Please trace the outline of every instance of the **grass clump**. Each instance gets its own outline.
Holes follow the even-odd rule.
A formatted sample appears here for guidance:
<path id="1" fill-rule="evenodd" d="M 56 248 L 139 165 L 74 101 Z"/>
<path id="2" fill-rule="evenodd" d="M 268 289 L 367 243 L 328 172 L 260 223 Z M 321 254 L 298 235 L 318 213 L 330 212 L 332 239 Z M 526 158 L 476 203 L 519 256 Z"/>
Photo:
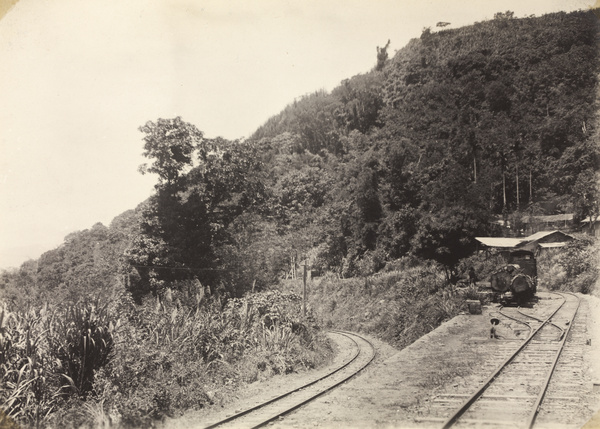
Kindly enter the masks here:
<path id="1" fill-rule="evenodd" d="M 80 302 L 53 309 L 46 306 L 24 312 L 11 312 L 4 304 L 0 310 L 0 408 L 0 426 L 15 424 L 38 427 L 52 424 L 56 410 L 69 408 L 73 402 L 85 397 L 92 389 L 94 374 L 112 358 L 115 320 L 107 306 L 101 308 L 95 303 Z"/>
<path id="2" fill-rule="evenodd" d="M 112 410 L 124 426 L 147 427 L 167 416 L 177 416 L 189 409 L 197 409 L 226 402 L 243 385 L 272 375 L 292 372 L 320 365 L 331 353 L 327 342 L 320 332 L 302 323 L 298 296 L 276 292 L 262 292 L 222 302 L 217 297 L 193 308 L 185 308 L 163 300 L 148 300 L 130 311 L 130 320 L 125 323 L 117 341 L 115 359 L 99 373 L 95 386 L 96 399 L 106 410 Z"/>

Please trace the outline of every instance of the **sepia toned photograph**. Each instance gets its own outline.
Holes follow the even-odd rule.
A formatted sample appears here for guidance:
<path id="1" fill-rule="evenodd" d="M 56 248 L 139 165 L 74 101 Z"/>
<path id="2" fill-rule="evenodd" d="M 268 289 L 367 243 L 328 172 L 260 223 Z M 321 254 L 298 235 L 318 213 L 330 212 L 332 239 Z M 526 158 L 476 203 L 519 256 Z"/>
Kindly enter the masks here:
<path id="1" fill-rule="evenodd" d="M 392 428 L 405 429 L 600 429 L 600 0 L 0 0 L 0 429 Z"/>

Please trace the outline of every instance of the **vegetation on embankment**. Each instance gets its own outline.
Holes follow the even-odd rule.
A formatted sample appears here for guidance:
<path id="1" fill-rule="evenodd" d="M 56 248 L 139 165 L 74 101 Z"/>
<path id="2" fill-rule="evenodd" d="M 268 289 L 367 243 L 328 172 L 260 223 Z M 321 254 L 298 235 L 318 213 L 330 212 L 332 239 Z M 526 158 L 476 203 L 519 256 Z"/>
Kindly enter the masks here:
<path id="1" fill-rule="evenodd" d="M 597 240 L 591 237 L 583 235 L 577 235 L 577 239 L 567 244 L 567 246 L 553 251 L 547 251 L 538 258 L 538 271 L 539 285 L 550 290 L 577 292 L 585 294 L 596 294 L 600 293 L 598 285 L 600 278 L 600 268 L 598 264 L 600 255 Z"/>
<path id="2" fill-rule="evenodd" d="M 455 286 L 447 284 L 443 270 L 437 263 L 411 260 L 398 260 L 386 270 L 372 276 L 343 279 L 331 274 L 311 282 L 309 296 L 310 308 L 316 318 L 323 326 L 369 333 L 397 347 L 402 348 L 439 326 L 442 322 L 455 316 L 463 309 L 467 295 L 466 291 L 460 292 Z"/>
<path id="3" fill-rule="evenodd" d="M 88 302 L 33 308 L 25 312 L 11 312 L 4 306 L 0 311 L 0 358 L 2 381 L 0 392 L 4 413 L 0 414 L 0 427 L 104 427 L 108 426 L 151 427 L 165 416 L 173 416 L 184 411 L 221 403 L 243 385 L 278 374 L 283 374 L 313 368 L 326 363 L 332 354 L 329 344 L 319 331 L 302 323 L 299 296 L 292 294 L 263 292 L 224 302 L 219 297 L 207 297 L 199 284 L 190 283 L 184 293 L 173 293 L 166 299 L 149 298 L 137 306 L 126 293 L 105 304 Z"/>
<path id="4" fill-rule="evenodd" d="M 420 261 L 410 258 L 404 258 L 389 264 L 376 275 L 343 279 L 331 273 L 321 278 L 313 279 L 308 285 L 309 311 L 323 326 L 369 333 L 400 348 L 408 345 L 466 309 L 465 299 L 483 299 L 476 286 L 467 286 L 467 281 L 460 287 L 447 283 L 442 268 L 434 262 Z M 599 294 L 600 271 L 597 262 L 600 255 L 596 240 L 586 235 L 579 235 L 565 247 L 543 252 L 538 258 L 538 287 L 550 290 Z M 465 281 L 469 266 L 473 267 L 480 281 L 488 283 L 490 274 L 506 263 L 501 256 L 481 253 L 462 259 L 457 266 Z M 300 280 L 286 285 L 297 291 L 301 289 Z"/>

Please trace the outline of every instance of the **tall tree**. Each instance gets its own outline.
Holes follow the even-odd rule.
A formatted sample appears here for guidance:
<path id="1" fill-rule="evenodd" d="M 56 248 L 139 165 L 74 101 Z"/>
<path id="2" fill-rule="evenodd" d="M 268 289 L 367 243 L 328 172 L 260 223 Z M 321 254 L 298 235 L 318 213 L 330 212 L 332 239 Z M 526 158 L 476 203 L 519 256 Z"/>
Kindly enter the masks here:
<path id="1" fill-rule="evenodd" d="M 230 241 L 228 226 L 246 210 L 261 205 L 264 193 L 263 179 L 260 159 L 256 152 L 258 145 L 236 141 L 231 142 L 221 138 L 199 141 L 196 147 L 199 151 L 199 164 L 184 175 L 181 167 L 191 164 L 193 153 L 188 151 L 194 139 L 185 137 L 176 144 L 168 137 L 164 145 L 157 141 L 158 153 L 162 165 L 168 167 L 160 178 L 156 194 L 151 197 L 143 214 L 141 224 L 141 233 L 128 251 L 129 262 L 138 269 L 141 280 L 132 286 L 140 295 L 149 291 L 158 293 L 168 282 L 196 277 L 203 282 L 214 283 L 225 278 L 219 274 L 226 262 L 219 259 L 219 248 Z M 180 153 L 169 148 L 185 146 L 186 162 L 167 160 L 169 153 L 176 159 Z M 192 126 L 186 125 L 183 130 L 193 130 L 189 134 L 184 131 L 182 135 L 200 137 L 201 133 Z M 166 135 L 160 130 L 154 130 L 153 135 Z"/>
<path id="2" fill-rule="evenodd" d="M 191 167 L 193 163 L 193 152 L 199 147 L 203 140 L 203 133 L 192 124 L 184 122 L 179 116 L 173 119 L 158 119 L 156 123 L 149 121 L 138 129 L 144 133 L 144 156 L 153 160 L 152 165 L 142 164 L 138 170 L 143 174 L 148 173 L 156 173 L 159 178 L 159 184 L 173 185 L 182 174 L 186 167 Z M 202 150 L 201 155 L 206 157 L 206 150 Z"/>

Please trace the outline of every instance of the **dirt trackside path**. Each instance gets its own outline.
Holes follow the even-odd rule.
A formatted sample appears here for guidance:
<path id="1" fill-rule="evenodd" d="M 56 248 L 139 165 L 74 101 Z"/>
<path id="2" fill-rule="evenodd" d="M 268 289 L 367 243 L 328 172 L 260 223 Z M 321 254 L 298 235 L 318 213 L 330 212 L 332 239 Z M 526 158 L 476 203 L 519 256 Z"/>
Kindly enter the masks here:
<path id="1" fill-rule="evenodd" d="M 452 390 L 470 383 L 469 376 L 488 367 L 495 367 L 502 355 L 520 343 L 515 338 L 515 331 L 520 336 L 527 334 L 518 332 L 518 327 L 507 322 L 500 325 L 498 332 L 506 339 L 494 340 L 489 338 L 489 320 L 496 310 L 496 306 L 484 308 L 484 315 L 460 315 L 384 361 L 380 361 L 368 368 L 358 377 L 280 421 L 273 427 L 294 428 L 314 427 L 325 428 L 423 428 L 427 427 L 439 428 L 441 423 L 426 421 L 437 393 Z M 593 348 L 588 346 L 584 351 L 586 369 L 585 373 L 587 389 L 589 393 L 573 411 L 572 424 L 553 426 L 579 428 L 589 420 L 598 408 L 598 393 L 592 394 L 592 379 L 597 376 L 590 370 L 596 359 Z M 579 316 L 584 323 L 597 325 L 600 318 L 600 300 L 585 295 Z M 600 344 L 600 331 L 587 330 L 594 344 Z M 546 294 L 546 299 L 553 299 L 550 294 Z"/>
<path id="2" fill-rule="evenodd" d="M 330 427 L 334 428 L 361 427 L 413 427 L 418 425 L 413 418 L 421 416 L 434 389 L 440 385 L 468 373 L 472 365 L 477 362 L 485 351 L 483 347 L 464 347 L 463 338 L 478 337 L 479 345 L 485 342 L 489 331 L 487 317 L 482 315 L 469 316 L 465 315 L 455 318 L 384 361 L 367 368 L 359 377 L 290 416 L 276 426 L 287 427 Z M 489 344 L 490 348 L 494 348 L 500 343 L 496 341 Z"/>

